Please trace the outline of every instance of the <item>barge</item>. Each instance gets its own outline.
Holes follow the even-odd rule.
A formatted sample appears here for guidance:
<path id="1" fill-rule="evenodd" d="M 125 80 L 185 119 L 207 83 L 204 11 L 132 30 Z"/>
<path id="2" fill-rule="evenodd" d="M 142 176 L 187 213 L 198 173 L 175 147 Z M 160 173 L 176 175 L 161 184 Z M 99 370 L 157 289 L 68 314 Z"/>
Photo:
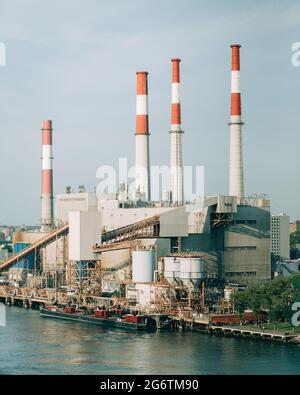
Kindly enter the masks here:
<path id="1" fill-rule="evenodd" d="M 92 314 L 86 314 L 82 311 L 75 310 L 75 308 L 71 307 L 66 307 L 62 309 L 55 306 L 49 306 L 45 307 L 41 307 L 40 314 L 42 317 L 46 317 L 58 319 L 69 320 L 97 325 L 107 327 L 121 329 L 138 331 L 142 331 L 154 329 L 151 325 L 148 325 L 147 321 L 147 316 L 141 315 L 137 315 L 127 314 L 123 317 L 109 316 L 109 311 L 105 310 L 97 310 Z"/>

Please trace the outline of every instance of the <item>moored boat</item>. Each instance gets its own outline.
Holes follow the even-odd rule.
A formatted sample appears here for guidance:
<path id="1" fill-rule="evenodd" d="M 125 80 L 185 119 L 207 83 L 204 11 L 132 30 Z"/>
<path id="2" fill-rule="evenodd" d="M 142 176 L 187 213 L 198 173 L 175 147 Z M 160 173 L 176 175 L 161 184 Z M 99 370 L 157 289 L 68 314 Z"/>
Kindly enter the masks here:
<path id="1" fill-rule="evenodd" d="M 74 307 L 68 306 L 61 308 L 54 306 L 47 306 L 40 309 L 40 315 L 43 317 L 47 317 L 59 319 L 70 320 L 80 322 L 89 323 L 100 326 L 107 327 L 129 330 L 133 330 L 138 331 L 142 330 L 151 329 L 151 328 L 147 326 L 147 316 L 143 315 L 139 315 L 127 314 L 124 316 L 110 316 L 110 312 L 106 310 L 95 310 L 94 314 L 85 314 L 85 312 L 81 310 L 76 310 Z"/>

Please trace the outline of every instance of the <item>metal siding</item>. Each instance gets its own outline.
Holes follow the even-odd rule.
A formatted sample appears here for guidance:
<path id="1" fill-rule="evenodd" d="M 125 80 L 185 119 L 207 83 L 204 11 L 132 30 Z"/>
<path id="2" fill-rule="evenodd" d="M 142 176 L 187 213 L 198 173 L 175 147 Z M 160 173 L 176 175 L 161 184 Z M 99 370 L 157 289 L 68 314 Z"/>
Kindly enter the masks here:
<path id="1" fill-rule="evenodd" d="M 35 254 L 33 253 L 31 253 L 28 257 L 27 259 L 21 259 L 18 263 L 18 264 L 13 265 L 13 268 L 23 269 L 27 269 L 27 265 L 29 270 L 33 270 L 34 266 L 34 260 Z M 16 254 L 21 251 L 30 246 L 30 243 L 15 243 L 13 247 L 13 253 Z"/>

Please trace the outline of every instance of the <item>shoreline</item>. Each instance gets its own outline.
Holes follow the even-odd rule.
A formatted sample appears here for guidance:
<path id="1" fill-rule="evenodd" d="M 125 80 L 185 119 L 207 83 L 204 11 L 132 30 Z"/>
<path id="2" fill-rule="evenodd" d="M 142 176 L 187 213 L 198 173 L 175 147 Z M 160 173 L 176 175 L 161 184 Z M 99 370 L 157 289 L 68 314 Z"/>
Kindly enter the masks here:
<path id="1" fill-rule="evenodd" d="M 259 340 L 277 342 L 288 344 L 295 344 L 300 345 L 300 333 L 294 333 L 290 330 L 267 329 L 263 329 L 254 325 L 219 325 L 211 324 L 208 320 L 204 321 L 200 321 L 187 319 L 181 319 L 178 317 L 174 317 L 177 320 L 176 331 L 186 332 L 191 331 L 204 333 L 213 336 L 236 337 L 248 340 Z"/>
<path id="2" fill-rule="evenodd" d="M 253 330 L 254 334 L 250 334 L 251 330 L 247 330 L 232 326 L 231 331 L 227 331 L 229 327 L 224 327 L 224 331 L 222 333 L 221 331 L 217 332 L 212 330 L 212 331 L 207 332 L 212 336 L 238 338 L 246 340 L 251 340 L 276 343 L 300 345 L 300 334 L 294 334 L 284 335 L 279 331 L 272 331 L 272 333 L 265 331 L 261 331 Z M 260 332 L 260 334 L 257 333 Z"/>
<path id="3" fill-rule="evenodd" d="M 257 340 L 278 343 L 300 345 L 300 333 L 291 333 L 286 331 L 274 330 L 263 330 L 254 326 L 239 326 L 241 325 L 223 326 L 212 325 L 207 321 L 198 322 L 197 320 L 193 321 L 191 320 L 179 319 L 179 317 L 174 317 L 175 321 L 177 320 L 176 328 L 170 329 L 170 333 L 175 332 L 197 332 L 213 336 L 237 338 L 248 340 Z M 16 307 L 21 309 L 40 310 L 33 303 L 31 306 L 25 305 L 22 306 L 17 304 L 4 304 L 9 307 Z"/>

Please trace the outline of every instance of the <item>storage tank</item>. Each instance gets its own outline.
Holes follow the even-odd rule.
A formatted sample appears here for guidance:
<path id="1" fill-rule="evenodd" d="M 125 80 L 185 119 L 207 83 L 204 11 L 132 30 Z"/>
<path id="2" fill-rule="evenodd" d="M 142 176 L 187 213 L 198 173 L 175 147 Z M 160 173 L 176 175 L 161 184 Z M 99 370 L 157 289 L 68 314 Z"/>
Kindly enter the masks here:
<path id="1" fill-rule="evenodd" d="M 205 278 L 205 259 L 202 257 L 180 257 L 180 278 L 187 287 L 192 288 L 196 288 L 200 285 L 201 280 Z"/>
<path id="2" fill-rule="evenodd" d="M 141 250 L 137 251 L 132 251 L 132 282 L 153 282 L 154 272 L 156 268 L 156 254 L 155 250 Z"/>
<path id="3" fill-rule="evenodd" d="M 233 288 L 229 287 L 226 286 L 224 290 L 224 299 L 227 301 L 229 301 L 234 290 Z"/>
<path id="4" fill-rule="evenodd" d="M 163 191 L 162 196 L 162 201 L 168 203 L 169 203 L 171 199 L 170 194 L 171 196 L 170 191 L 166 190 L 168 191 Z"/>
<path id="5" fill-rule="evenodd" d="M 165 257 L 164 260 L 164 276 L 167 281 L 173 286 L 176 282 L 176 278 L 177 280 L 180 276 L 180 262 L 178 258 L 176 257 Z"/>

